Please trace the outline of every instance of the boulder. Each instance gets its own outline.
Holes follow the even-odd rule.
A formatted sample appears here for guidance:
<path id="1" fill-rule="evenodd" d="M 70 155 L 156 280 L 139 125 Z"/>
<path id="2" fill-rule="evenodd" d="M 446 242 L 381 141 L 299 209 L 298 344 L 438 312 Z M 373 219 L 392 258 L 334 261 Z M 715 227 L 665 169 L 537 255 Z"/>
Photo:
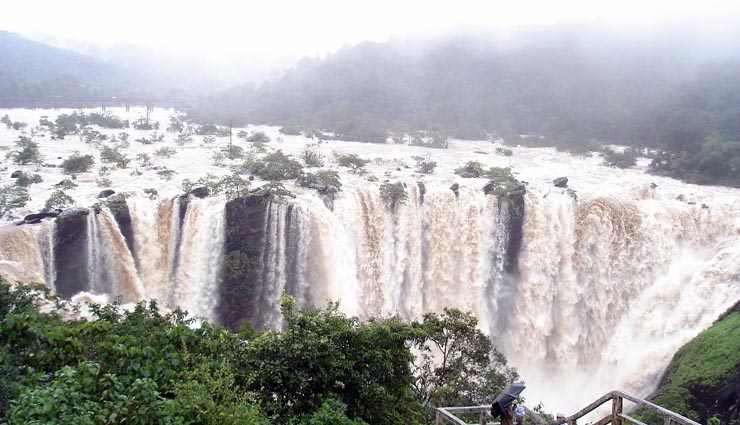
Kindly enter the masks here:
<path id="1" fill-rule="evenodd" d="M 17 170 L 13 172 L 10 177 L 13 178 L 18 178 L 22 176 L 23 174 L 24 173 L 20 170 Z"/>
<path id="2" fill-rule="evenodd" d="M 419 188 L 420 199 L 420 203 L 423 203 L 424 201 L 424 197 L 426 192 L 426 188 L 424 182 L 420 181 L 418 181 L 417 184 L 418 190 Z"/>
<path id="3" fill-rule="evenodd" d="M 59 214 L 58 210 L 53 212 L 45 212 L 26 215 L 23 220 L 23 223 L 28 224 L 34 224 L 39 223 L 42 219 L 46 218 L 57 217 Z"/>
<path id="4" fill-rule="evenodd" d="M 459 185 L 458 183 L 454 183 L 450 188 L 450 191 L 451 189 L 457 198 L 459 195 Z"/>
<path id="5" fill-rule="evenodd" d="M 56 232 L 54 244 L 54 258 L 56 273 L 55 287 L 58 294 L 67 299 L 78 293 L 89 289 L 87 265 L 87 217 L 90 211 L 85 208 L 74 207 L 59 214 L 56 219 Z"/>
<path id="6" fill-rule="evenodd" d="M 464 170 L 457 174 L 461 177 L 464 178 L 476 178 L 480 177 L 479 173 L 478 173 L 474 171 L 466 170 Z"/>
<path id="7" fill-rule="evenodd" d="M 216 310 L 220 324 L 237 331 L 246 321 L 257 327 L 263 326 L 264 319 L 259 316 L 259 305 L 264 291 L 261 270 L 266 215 L 270 204 L 262 196 L 249 196 L 244 198 L 236 198 L 226 202 L 226 235 L 224 243 L 224 255 L 222 277 L 219 293 L 227 295 L 222 297 Z"/>
<path id="8" fill-rule="evenodd" d="M 566 188 L 568 184 L 568 178 L 566 177 L 559 177 L 553 180 L 553 184 L 555 187 L 562 188 Z"/>
<path id="9" fill-rule="evenodd" d="M 209 195 L 209 191 L 207 187 L 202 186 L 200 187 L 196 187 L 192 189 L 189 193 L 195 197 L 200 198 L 204 198 L 208 196 Z"/>
<path id="10" fill-rule="evenodd" d="M 106 198 L 116 193 L 114 192 L 116 191 L 109 189 L 107 189 L 102 191 L 98 194 L 97 198 Z"/>
<path id="11" fill-rule="evenodd" d="M 483 191 L 485 195 L 489 195 L 493 193 L 495 189 L 495 186 L 493 182 L 491 181 L 490 181 L 483 187 Z"/>

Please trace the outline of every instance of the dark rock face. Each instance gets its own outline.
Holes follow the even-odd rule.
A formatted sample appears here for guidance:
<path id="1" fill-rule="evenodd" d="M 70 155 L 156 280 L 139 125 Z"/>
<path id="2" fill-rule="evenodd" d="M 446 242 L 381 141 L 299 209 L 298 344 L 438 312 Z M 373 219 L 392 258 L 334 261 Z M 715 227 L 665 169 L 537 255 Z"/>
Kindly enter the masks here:
<path id="1" fill-rule="evenodd" d="M 55 211 L 53 212 L 44 212 L 40 213 L 30 214 L 24 217 L 22 224 L 35 224 L 40 223 L 42 219 L 46 218 L 57 217 L 59 214 L 59 212 Z"/>
<path id="2" fill-rule="evenodd" d="M 454 183 L 450 188 L 450 190 L 452 190 L 456 197 L 459 197 L 459 185 L 458 183 Z"/>
<path id="3" fill-rule="evenodd" d="M 251 196 L 230 200 L 226 205 L 226 231 L 222 279 L 220 291 L 220 304 L 217 309 L 220 323 L 233 330 L 238 330 L 240 326 L 246 322 L 258 325 L 258 309 L 259 295 L 261 291 L 261 280 L 260 271 L 265 221 L 268 202 L 262 196 Z"/>
<path id="4" fill-rule="evenodd" d="M 17 170 L 13 172 L 10 177 L 13 178 L 18 178 L 22 176 L 23 174 L 24 173 L 20 170 Z"/>
<path id="5" fill-rule="evenodd" d="M 480 177 L 480 174 L 474 171 L 466 170 L 464 170 L 457 174 L 461 176 L 459 177 L 466 178 L 476 178 Z"/>
<path id="6" fill-rule="evenodd" d="M 207 187 L 206 187 L 200 186 L 202 187 L 197 187 L 192 189 L 189 193 L 195 197 L 200 198 L 204 198 L 208 196 L 209 196 L 209 191 Z"/>
<path id="7" fill-rule="evenodd" d="M 106 198 L 116 193 L 114 191 L 110 189 L 107 189 L 102 191 L 98 194 L 97 198 Z"/>
<path id="8" fill-rule="evenodd" d="M 113 216 L 117 223 L 120 230 L 126 241 L 127 246 L 133 257 L 136 258 L 135 254 L 134 233 L 132 220 L 129 208 L 126 202 L 126 198 L 121 194 L 119 194 L 109 199 L 107 204 Z"/>
<path id="9" fill-rule="evenodd" d="M 523 227 L 525 210 L 524 193 L 520 193 L 506 198 L 506 202 L 508 210 L 509 216 L 508 228 L 509 238 L 507 243 L 506 256 L 504 264 L 504 270 L 511 275 L 518 276 L 519 272 L 518 260 L 520 252 L 523 235 Z"/>
<path id="10" fill-rule="evenodd" d="M 424 182 L 420 181 L 418 181 L 417 184 L 418 190 L 419 188 L 420 199 L 420 203 L 424 204 L 424 199 L 426 191 L 426 188 Z"/>
<path id="11" fill-rule="evenodd" d="M 87 260 L 87 218 L 90 210 L 83 208 L 72 208 L 58 215 L 56 222 L 56 235 L 54 247 L 54 259 L 57 276 L 55 283 L 58 294 L 64 298 L 69 298 L 75 294 L 88 289 Z"/>
<path id="12" fill-rule="evenodd" d="M 553 180 L 553 185 L 556 187 L 562 188 L 566 188 L 568 183 L 568 178 L 566 177 L 559 177 Z"/>
<path id="13" fill-rule="evenodd" d="M 491 181 L 490 181 L 483 187 L 483 191 L 485 195 L 489 195 L 493 193 L 494 193 L 495 187 L 494 183 Z"/>

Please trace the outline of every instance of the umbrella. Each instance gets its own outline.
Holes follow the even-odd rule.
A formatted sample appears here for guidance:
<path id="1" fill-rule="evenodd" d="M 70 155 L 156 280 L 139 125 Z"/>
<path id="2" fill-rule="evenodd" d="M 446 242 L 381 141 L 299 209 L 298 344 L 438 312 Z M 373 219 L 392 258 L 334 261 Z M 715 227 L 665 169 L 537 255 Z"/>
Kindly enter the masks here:
<path id="1" fill-rule="evenodd" d="M 513 383 L 496 396 L 492 404 L 491 414 L 494 418 L 500 416 L 506 408 L 514 402 L 525 388 L 524 382 Z"/>

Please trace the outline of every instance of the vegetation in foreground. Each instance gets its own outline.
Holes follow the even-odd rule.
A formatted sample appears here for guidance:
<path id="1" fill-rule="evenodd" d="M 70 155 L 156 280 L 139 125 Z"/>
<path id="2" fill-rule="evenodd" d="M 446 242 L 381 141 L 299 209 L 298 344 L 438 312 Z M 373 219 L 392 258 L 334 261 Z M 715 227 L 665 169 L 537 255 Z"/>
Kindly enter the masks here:
<path id="1" fill-rule="evenodd" d="M 128 312 L 116 304 L 90 307 L 94 320 L 63 320 L 59 313 L 43 313 L 38 308 L 41 297 L 51 298 L 42 286 L 20 286 L 13 290 L 4 282 L 0 284 L 0 422 L 9 424 L 30 423 L 106 424 L 111 423 L 298 424 L 313 425 L 412 424 L 429 423 L 434 419 L 428 406 L 482 403 L 517 377 L 516 371 L 506 366 L 506 360 L 476 328 L 476 318 L 458 310 L 426 315 L 421 322 L 408 323 L 396 318 L 372 319 L 366 322 L 341 314 L 333 302 L 324 309 L 310 308 L 298 311 L 290 297 L 283 298 L 283 330 L 258 333 L 247 327 L 236 334 L 211 324 L 192 321 L 181 310 L 162 315 L 155 303 L 140 303 Z M 436 362 L 433 349 L 446 361 Z M 420 353 L 415 359 L 412 346 Z"/>
<path id="2" fill-rule="evenodd" d="M 740 303 L 738 303 L 725 313 L 710 327 L 680 349 L 674 356 L 652 401 L 661 406 L 674 411 L 701 423 L 716 425 L 723 424 L 740 424 L 740 413 L 737 409 L 738 397 L 740 385 L 740 362 L 737 355 L 740 350 Z M 652 412 L 642 410 L 636 417 L 646 423 L 652 425 L 663 424 L 662 419 Z"/>

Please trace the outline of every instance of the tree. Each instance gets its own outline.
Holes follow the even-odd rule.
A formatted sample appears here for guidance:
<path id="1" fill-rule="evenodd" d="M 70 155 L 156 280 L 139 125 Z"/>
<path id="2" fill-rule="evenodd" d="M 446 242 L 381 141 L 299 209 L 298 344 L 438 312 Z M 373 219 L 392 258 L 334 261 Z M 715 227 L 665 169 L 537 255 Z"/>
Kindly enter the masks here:
<path id="1" fill-rule="evenodd" d="M 23 172 L 16 180 L 15 185 L 23 187 L 27 187 L 32 184 L 39 183 L 43 181 L 42 177 L 38 174 L 34 174 L 30 175 Z"/>
<path id="2" fill-rule="evenodd" d="M 25 206 L 30 199 L 27 189 L 24 187 L 12 185 L 13 186 L 6 186 L 0 187 L 0 218 L 4 217 L 17 209 Z"/>
<path id="3" fill-rule="evenodd" d="M 407 194 L 403 184 L 399 182 L 394 183 L 385 183 L 380 186 L 379 191 L 380 189 L 381 198 L 388 204 L 392 211 L 396 211 L 395 210 L 397 206 L 405 203 L 408 199 L 408 194 Z"/>
<path id="4" fill-rule="evenodd" d="M 90 155 L 80 155 L 79 152 L 76 152 L 67 159 L 62 162 L 61 166 L 65 174 L 75 174 L 89 171 L 94 163 L 94 158 Z"/>
<path id="5" fill-rule="evenodd" d="M 247 197 L 249 194 L 249 188 L 250 182 L 237 174 L 231 174 L 233 175 L 228 175 L 221 178 L 218 183 L 218 191 L 224 194 L 228 200 L 242 197 Z"/>
<path id="6" fill-rule="evenodd" d="M 345 154 L 337 157 L 338 165 L 344 167 L 350 168 L 352 173 L 356 173 L 364 167 L 370 161 L 361 158 L 354 154 Z"/>
<path id="7" fill-rule="evenodd" d="M 139 161 L 140 166 L 145 167 L 152 165 L 151 161 L 151 157 L 146 153 L 138 153 L 136 157 L 137 161 Z"/>
<path id="8" fill-rule="evenodd" d="M 306 173 L 299 178 L 297 182 L 301 187 L 308 187 L 316 190 L 322 194 L 339 192 L 342 185 L 338 173 L 333 170 L 321 170 L 314 173 Z"/>
<path id="9" fill-rule="evenodd" d="M 74 205 L 74 199 L 61 189 L 59 189 L 54 191 L 46 201 L 44 207 L 44 211 L 51 211 L 57 209 L 63 210 L 68 208 Z"/>
<path id="10" fill-rule="evenodd" d="M 283 153 L 281 150 L 277 151 L 267 155 L 260 160 L 249 161 L 246 165 L 251 172 L 266 180 L 278 180 L 295 179 L 300 177 L 303 168 L 301 164 Z"/>
<path id="11" fill-rule="evenodd" d="M 7 157 L 12 159 L 15 164 L 25 165 L 31 163 L 41 163 L 41 156 L 38 143 L 33 142 L 31 138 L 25 136 L 21 136 L 14 142 L 18 150 L 8 153 Z"/>
<path id="12" fill-rule="evenodd" d="M 323 167 L 323 159 L 321 154 L 318 150 L 315 144 L 312 144 L 307 146 L 305 150 L 303 151 L 302 156 L 304 163 L 307 167 Z"/>
<path id="13" fill-rule="evenodd" d="M 418 347 L 421 352 L 415 363 L 415 372 L 414 393 L 424 405 L 441 406 L 453 406 L 474 405 L 490 403 L 496 394 L 518 378 L 516 370 L 507 366 L 506 358 L 494 347 L 489 338 L 477 328 L 477 319 L 470 313 L 465 313 L 457 309 L 445 308 L 443 314 L 429 313 L 425 314 L 421 323 L 416 324 L 424 333 L 425 337 Z"/>
<path id="14" fill-rule="evenodd" d="M 164 147 L 157 149 L 153 154 L 157 157 L 165 158 L 169 158 L 173 156 L 177 152 L 174 148 L 168 147 Z"/>
<path id="15" fill-rule="evenodd" d="M 349 318 L 339 312 L 338 303 L 329 303 L 325 309 L 310 308 L 300 311 L 295 311 L 293 298 L 285 297 L 282 303 L 284 326 L 281 332 L 267 331 L 254 339 L 247 345 L 246 366 L 255 373 L 251 388 L 267 414 L 275 418 L 275 423 L 288 423 L 290 418 L 309 418 L 329 400 L 338 400 L 345 405 L 347 418 L 360 418 L 369 424 L 386 425 L 405 423 L 416 423 L 420 415 L 420 405 L 413 398 L 411 391 L 412 376 L 410 366 L 413 356 L 406 345 L 421 335 L 420 331 L 396 318 L 372 320 L 364 323 L 355 318 Z"/>

